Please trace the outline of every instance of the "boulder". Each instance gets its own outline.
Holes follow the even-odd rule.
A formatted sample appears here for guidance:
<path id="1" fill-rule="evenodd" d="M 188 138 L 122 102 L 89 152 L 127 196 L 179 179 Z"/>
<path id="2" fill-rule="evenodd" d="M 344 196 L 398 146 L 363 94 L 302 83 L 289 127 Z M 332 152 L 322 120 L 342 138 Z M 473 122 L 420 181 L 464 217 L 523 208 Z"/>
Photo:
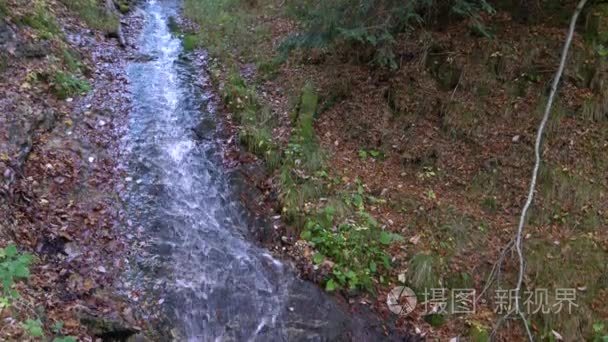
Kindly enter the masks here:
<path id="1" fill-rule="evenodd" d="M 128 324 L 127 322 L 116 315 L 107 316 L 103 316 L 88 309 L 82 308 L 79 313 L 79 318 L 81 323 L 88 328 L 88 333 L 105 341 L 139 341 L 137 340 L 133 340 L 134 336 L 140 333 L 139 329 Z"/>
<path id="2" fill-rule="evenodd" d="M 211 139 L 211 138 L 215 132 L 216 124 L 214 120 L 210 118 L 203 118 L 199 124 L 197 126 L 192 129 L 197 139 L 202 140 L 206 140 Z"/>

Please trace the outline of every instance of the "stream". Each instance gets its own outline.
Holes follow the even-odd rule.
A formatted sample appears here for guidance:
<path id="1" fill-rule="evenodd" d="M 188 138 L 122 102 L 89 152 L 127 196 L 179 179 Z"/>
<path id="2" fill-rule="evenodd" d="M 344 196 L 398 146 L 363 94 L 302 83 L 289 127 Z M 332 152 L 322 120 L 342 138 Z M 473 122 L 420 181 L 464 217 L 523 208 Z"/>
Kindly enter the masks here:
<path id="1" fill-rule="evenodd" d="M 180 13 L 178 0 L 150 0 L 141 5 L 144 16 L 144 26 L 139 39 L 138 50 L 149 59 L 131 62 L 127 68 L 133 102 L 123 146 L 129 183 L 125 199 L 130 219 L 141 231 L 147 243 L 147 258 L 158 263 L 153 274 L 155 289 L 161 291 L 164 299 L 162 306 L 181 341 L 329 341 L 341 340 L 374 341 L 389 339 L 382 334 L 381 326 L 368 317 L 356 317 L 315 285 L 299 279 L 291 266 L 276 259 L 266 250 L 257 246 L 249 235 L 250 218 L 239 201 L 238 191 L 230 180 L 235 175 L 223 169 L 220 146 L 214 138 L 216 125 L 205 125 L 206 130 L 193 131 L 202 121 L 215 122 L 215 114 L 209 103 L 213 96 L 208 87 L 201 86 L 200 73 L 185 56 L 180 39 L 171 33 L 168 26 L 169 18 Z"/>

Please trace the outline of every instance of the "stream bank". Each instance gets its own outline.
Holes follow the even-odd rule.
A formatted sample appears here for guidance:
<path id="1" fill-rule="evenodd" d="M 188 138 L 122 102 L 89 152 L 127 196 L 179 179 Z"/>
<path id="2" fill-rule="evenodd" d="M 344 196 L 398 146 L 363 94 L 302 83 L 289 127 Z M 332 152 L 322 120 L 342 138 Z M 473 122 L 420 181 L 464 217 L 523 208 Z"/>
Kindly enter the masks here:
<path id="1" fill-rule="evenodd" d="M 119 223 L 120 204 L 115 188 L 121 176 L 117 168 L 119 128 L 129 109 L 130 102 L 125 74 L 125 64 L 130 55 L 130 47 L 123 48 L 106 32 L 90 28 L 79 10 L 88 2 L 75 0 L 67 6 L 60 2 L 43 1 L 33 4 L 10 0 L 0 2 L 0 182 L 0 246 L 16 245 L 19 255 L 32 255 L 31 262 L 13 288 L 19 294 L 0 308 L 1 324 L 0 340 L 17 340 L 56 339 L 91 341 L 97 338 L 124 339 L 144 329 L 146 323 L 138 319 L 137 309 L 117 291 L 116 282 L 129 254 L 129 247 Z M 99 12 L 99 18 L 89 18 L 101 21 L 104 8 L 88 7 Z"/>

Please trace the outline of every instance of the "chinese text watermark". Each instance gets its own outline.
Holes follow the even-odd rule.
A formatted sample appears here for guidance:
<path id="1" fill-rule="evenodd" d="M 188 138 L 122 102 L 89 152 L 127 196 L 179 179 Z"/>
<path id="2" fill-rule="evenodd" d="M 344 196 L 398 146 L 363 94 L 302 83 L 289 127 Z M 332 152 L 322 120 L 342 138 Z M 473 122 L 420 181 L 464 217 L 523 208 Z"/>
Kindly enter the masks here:
<path id="1" fill-rule="evenodd" d="M 434 313 L 439 314 L 475 314 L 479 300 L 476 290 L 471 288 L 457 288 L 453 289 L 441 288 L 432 288 L 428 289 L 418 297 L 411 289 L 401 286 L 397 286 L 387 295 L 387 304 L 392 312 L 402 315 L 410 314 L 418 305 L 424 306 L 424 312 L 428 314 Z M 496 289 L 491 301 L 492 310 L 497 314 L 516 314 L 520 312 L 527 314 L 555 314 L 566 313 L 570 314 L 578 308 L 577 299 L 577 288 L 558 288 L 551 290 L 544 288 L 518 292 L 513 289 Z M 422 298 L 421 304 L 417 301 Z M 486 303 L 485 299 L 480 302 Z M 515 305 L 520 302 L 519 306 Z"/>

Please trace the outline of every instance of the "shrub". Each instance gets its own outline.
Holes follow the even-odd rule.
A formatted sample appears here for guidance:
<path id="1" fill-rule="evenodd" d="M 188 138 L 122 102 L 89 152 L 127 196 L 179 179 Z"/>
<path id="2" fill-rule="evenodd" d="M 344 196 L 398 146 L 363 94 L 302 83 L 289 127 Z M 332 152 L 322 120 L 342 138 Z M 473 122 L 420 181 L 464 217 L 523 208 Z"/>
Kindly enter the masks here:
<path id="1" fill-rule="evenodd" d="M 396 34 L 405 32 L 417 25 L 421 25 L 424 21 L 425 14 L 437 4 L 432 0 L 415 0 L 411 1 L 391 0 L 372 1 L 368 0 L 359 0 L 355 1 L 343 0 L 332 1 L 314 0 L 299 1 L 291 0 L 288 7 L 291 15 L 301 22 L 302 28 L 300 33 L 293 35 L 283 42 L 281 49 L 284 55 L 293 49 L 330 48 L 342 44 L 356 49 L 361 57 L 360 51 L 363 51 L 363 59 L 367 59 L 374 64 L 396 68 L 397 66 L 393 49 Z M 451 0 L 448 7 L 456 14 L 466 17 L 476 18 L 479 10 L 492 10 L 485 0 Z"/>
<path id="2" fill-rule="evenodd" d="M 18 293 L 12 288 L 15 281 L 19 279 L 26 279 L 30 277 L 29 267 L 32 261 L 32 256 L 29 254 L 25 254 L 19 253 L 15 245 L 10 245 L 4 248 L 0 248 L 0 280 L 3 291 L 3 296 L 0 296 L 0 309 L 9 303 L 10 299 L 18 297 Z"/>
<path id="3" fill-rule="evenodd" d="M 319 264 L 327 258 L 334 263 L 330 276 L 326 283 L 326 290 L 330 291 L 342 287 L 352 290 L 361 289 L 373 291 L 375 278 L 384 282 L 383 272 L 390 268 L 390 257 L 385 251 L 386 247 L 395 241 L 400 240 L 400 236 L 383 231 L 372 217 L 362 209 L 358 209 L 356 216 L 349 220 L 334 226 L 335 207 L 327 206 L 314 218 L 309 219 L 301 236 L 305 240 L 310 241 L 318 253 L 314 255 L 313 262 Z"/>

